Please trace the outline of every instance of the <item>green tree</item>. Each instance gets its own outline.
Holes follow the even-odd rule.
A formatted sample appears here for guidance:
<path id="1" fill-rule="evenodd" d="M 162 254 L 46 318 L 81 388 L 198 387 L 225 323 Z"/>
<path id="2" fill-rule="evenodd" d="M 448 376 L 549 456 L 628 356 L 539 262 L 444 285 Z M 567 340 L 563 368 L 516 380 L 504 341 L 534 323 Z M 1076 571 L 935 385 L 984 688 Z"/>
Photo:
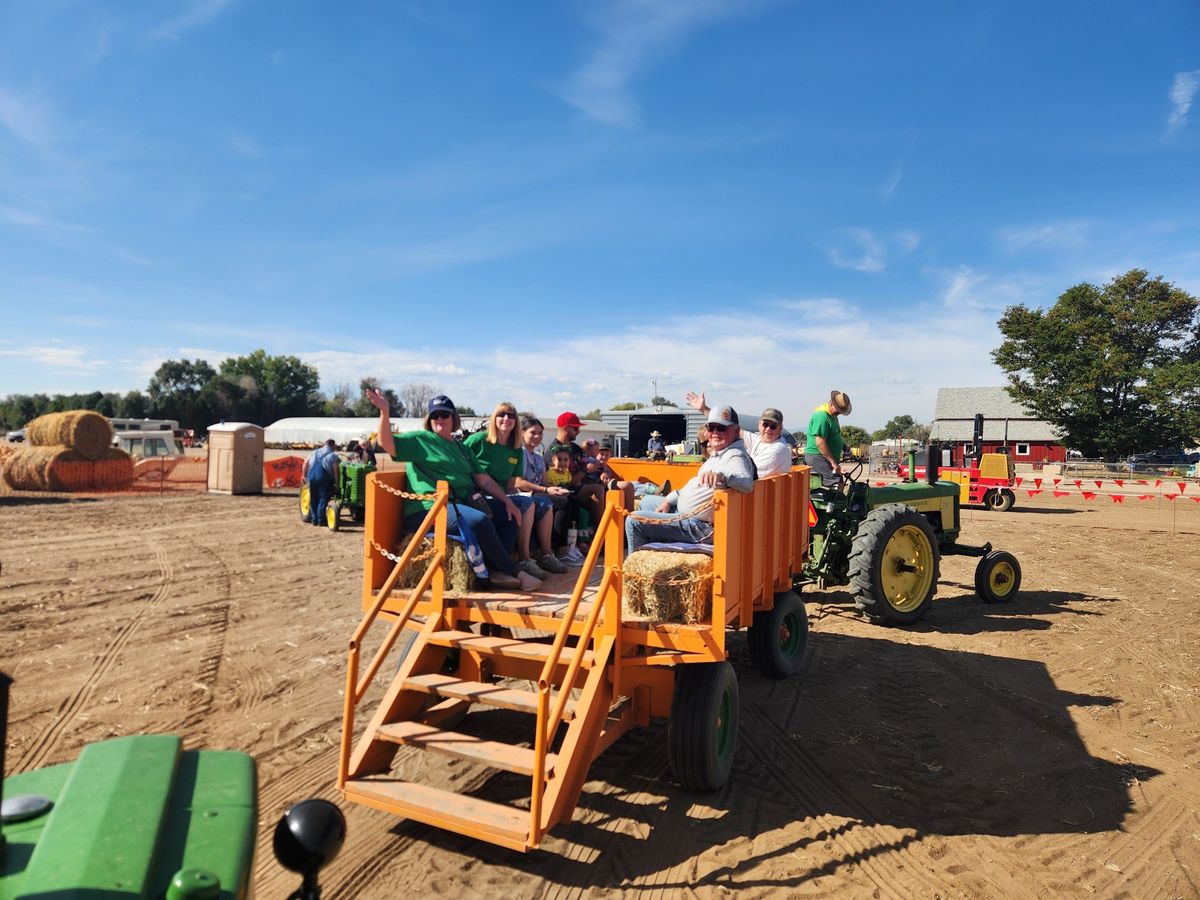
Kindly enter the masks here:
<path id="1" fill-rule="evenodd" d="M 456 410 L 460 416 L 464 416 L 475 417 L 479 415 L 472 407 L 464 405 L 456 405 Z"/>
<path id="2" fill-rule="evenodd" d="M 166 361 L 159 366 L 149 383 L 147 390 L 148 404 L 143 410 L 143 416 L 148 415 L 179 420 L 181 427 L 203 429 L 213 422 L 214 415 L 208 395 L 209 384 L 217 377 L 216 371 L 204 360 L 191 361 L 184 359 Z"/>
<path id="3" fill-rule="evenodd" d="M 912 439 L 922 442 L 928 439 L 930 431 L 930 426 L 917 423 L 911 415 L 903 414 L 892 418 L 883 428 L 873 432 L 870 436 L 872 441 L 902 438 Z"/>
<path id="4" fill-rule="evenodd" d="M 1010 395 L 1036 415 L 1058 427 L 1067 443 L 1089 457 L 1101 456 L 1110 461 L 1139 450 L 1190 443 L 1200 434 L 1200 328 L 1197 323 L 1198 299 L 1142 269 L 1132 269 L 1101 287 L 1083 282 L 1066 290 L 1049 310 L 1032 310 L 1023 305 L 1008 307 L 997 325 L 1005 339 L 991 355 L 1008 376 Z"/>
<path id="5" fill-rule="evenodd" d="M 855 425 L 844 425 L 840 428 L 843 440 L 846 447 L 859 447 L 867 445 L 871 442 L 871 435 L 864 429 Z"/>
<path id="6" fill-rule="evenodd" d="M 269 356 L 261 348 L 248 355 L 224 360 L 220 367 L 220 377 L 229 386 L 222 395 L 233 404 L 237 418 L 265 425 L 281 417 L 318 415 L 323 411 L 319 393 L 319 376 L 315 367 L 306 364 L 294 356 Z"/>
<path id="7" fill-rule="evenodd" d="M 602 414 L 602 410 L 599 408 L 595 408 L 582 415 L 581 418 L 585 420 L 599 420 Z"/>
<path id="8" fill-rule="evenodd" d="M 661 396 L 655 396 L 650 402 L 650 406 L 667 407 L 672 407 L 677 408 L 679 405 Z"/>
<path id="9" fill-rule="evenodd" d="M 646 407 L 646 404 L 634 401 L 629 401 L 612 406 L 611 409 L 615 411 L 629 411 L 641 409 Z"/>
<path id="10" fill-rule="evenodd" d="M 367 389 L 376 389 L 381 390 L 390 403 L 389 415 L 395 418 L 404 418 L 408 413 L 393 389 L 383 389 L 378 378 L 369 376 L 361 379 L 359 393 L 353 405 L 353 414 L 358 417 L 376 417 L 379 413 L 366 397 Z"/>
<path id="11" fill-rule="evenodd" d="M 348 417 L 354 415 L 353 403 L 355 395 L 354 387 L 348 383 L 342 383 L 334 386 L 333 394 L 324 402 L 324 414 L 332 417 Z"/>

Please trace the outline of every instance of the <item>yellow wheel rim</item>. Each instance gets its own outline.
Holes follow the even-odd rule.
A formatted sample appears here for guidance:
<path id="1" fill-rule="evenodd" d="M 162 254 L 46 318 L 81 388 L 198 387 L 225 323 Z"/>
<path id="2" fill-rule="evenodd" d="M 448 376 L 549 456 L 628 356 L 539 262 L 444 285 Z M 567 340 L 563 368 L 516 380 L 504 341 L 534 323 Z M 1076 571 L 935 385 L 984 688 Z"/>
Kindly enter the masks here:
<path id="1" fill-rule="evenodd" d="M 331 501 L 326 508 L 326 522 L 328 527 L 332 529 L 336 529 L 338 522 L 338 509 Z"/>
<path id="2" fill-rule="evenodd" d="M 880 572 L 881 585 L 885 596 L 891 606 L 901 612 L 909 612 L 917 609 L 928 595 L 933 582 L 933 549 L 924 531 L 914 525 L 906 525 L 899 528 L 891 537 L 886 546 Z"/>
<path id="3" fill-rule="evenodd" d="M 302 485 L 300 495 L 300 508 L 302 516 L 307 518 L 311 512 L 311 499 L 309 489 L 307 485 Z"/>
<path id="4" fill-rule="evenodd" d="M 1002 598 L 1012 592 L 1016 582 L 1016 574 L 1012 565 L 1007 562 L 1000 562 L 994 566 L 988 576 L 988 584 L 993 594 Z"/>

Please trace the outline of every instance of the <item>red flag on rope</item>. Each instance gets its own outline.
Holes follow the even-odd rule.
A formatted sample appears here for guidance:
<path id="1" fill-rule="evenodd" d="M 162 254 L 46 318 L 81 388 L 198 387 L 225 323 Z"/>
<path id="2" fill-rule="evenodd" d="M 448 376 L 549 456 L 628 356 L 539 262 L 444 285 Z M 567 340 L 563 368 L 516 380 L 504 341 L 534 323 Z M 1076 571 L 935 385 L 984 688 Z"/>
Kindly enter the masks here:
<path id="1" fill-rule="evenodd" d="M 1053 496 L 1057 498 L 1058 497 L 1062 497 L 1069 496 L 1071 492 L 1067 491 L 1055 490 L 1053 492 Z"/>
<path id="2" fill-rule="evenodd" d="M 1175 499 L 1180 495 L 1176 493 L 1164 493 L 1162 496 L 1169 500 L 1173 501 Z"/>
<path id="3" fill-rule="evenodd" d="M 1179 493 L 1182 494 L 1185 492 L 1187 484 L 1186 482 L 1176 482 L 1179 489 Z"/>
<path id="4" fill-rule="evenodd" d="M 1075 485 L 1077 489 L 1081 489 L 1081 480 L 1078 479 L 1074 480 L 1074 485 Z"/>
<path id="5" fill-rule="evenodd" d="M 1138 499 L 1142 501 L 1153 499 L 1155 495 L 1149 494 L 1141 494 L 1143 495 L 1138 495 Z"/>
<path id="6" fill-rule="evenodd" d="M 1110 495 L 1114 503 L 1123 503 L 1126 495 L 1118 494 Z"/>
<path id="7" fill-rule="evenodd" d="M 1187 499 L 1190 499 L 1195 502 L 1200 503 L 1200 496 L 1191 496 Z"/>
<path id="8" fill-rule="evenodd" d="M 1154 487 L 1159 487 L 1163 484 L 1162 483 L 1161 479 L 1155 479 L 1154 483 Z"/>
<path id="9" fill-rule="evenodd" d="M 1023 481 L 1023 477 L 1021 476 L 1016 476 L 1015 479 L 1015 485 L 1020 487 Z"/>
<path id="10" fill-rule="evenodd" d="M 1040 476 L 1034 479 L 1035 486 L 1040 490 L 1043 480 Z"/>
<path id="11" fill-rule="evenodd" d="M 1138 479 L 1136 483 L 1140 485 L 1148 485 L 1148 481 L 1144 479 Z"/>
<path id="12" fill-rule="evenodd" d="M 1102 480 L 1095 480 L 1094 483 L 1095 485 L 1098 489 L 1102 487 Z"/>
<path id="13" fill-rule="evenodd" d="M 1042 492 L 1040 489 L 1034 490 L 1026 489 L 1027 496 L 1031 498 L 1041 493 Z"/>
<path id="14" fill-rule="evenodd" d="M 1056 487 L 1061 483 L 1062 479 L 1060 478 L 1054 478 L 1053 481 L 1053 485 Z"/>
<path id="15" fill-rule="evenodd" d="M 1114 479 L 1114 481 L 1118 486 L 1123 487 L 1125 483 L 1123 479 Z"/>
<path id="16" fill-rule="evenodd" d="M 1081 491 L 1082 494 L 1085 500 L 1093 500 L 1097 496 L 1096 492 Z"/>

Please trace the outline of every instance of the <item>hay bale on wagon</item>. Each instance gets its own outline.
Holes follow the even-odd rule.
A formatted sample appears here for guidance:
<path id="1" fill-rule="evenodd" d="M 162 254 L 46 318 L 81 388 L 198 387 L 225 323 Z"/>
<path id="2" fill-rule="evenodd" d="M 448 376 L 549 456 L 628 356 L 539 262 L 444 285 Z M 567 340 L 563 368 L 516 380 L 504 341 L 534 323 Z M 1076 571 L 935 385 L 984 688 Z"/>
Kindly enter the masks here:
<path id="1" fill-rule="evenodd" d="M 75 450 L 84 460 L 99 460 L 111 446 L 113 441 L 113 432 L 108 419 L 98 413 L 87 410 L 78 410 L 44 415 L 31 421 L 26 427 L 26 436 L 31 445 L 43 447 L 65 447 Z"/>
<path id="2" fill-rule="evenodd" d="M 133 462 L 127 453 L 115 448 L 107 448 L 97 460 L 83 458 L 76 450 L 63 446 L 30 446 L 17 449 L 8 455 L 4 467 L 4 479 L 15 490 L 60 492 L 119 490 L 130 487 L 133 475 Z"/>
<path id="3" fill-rule="evenodd" d="M 468 560 L 462 544 L 458 541 L 448 540 L 448 558 L 446 566 L 446 590 L 464 594 L 475 589 L 477 578 Z M 434 554 L 434 544 L 431 538 L 427 537 L 422 540 L 412 561 L 397 583 L 397 589 L 410 589 L 416 586 L 424 574 Z M 406 536 L 394 550 L 394 555 L 400 556 L 406 547 L 409 538 Z"/>
<path id="4" fill-rule="evenodd" d="M 706 622 L 711 618 L 713 567 L 712 559 L 705 554 L 652 550 L 637 550 L 626 558 L 623 571 L 622 600 L 623 612 L 628 615 L 645 616 L 659 622 L 681 622 L 688 625 Z"/>

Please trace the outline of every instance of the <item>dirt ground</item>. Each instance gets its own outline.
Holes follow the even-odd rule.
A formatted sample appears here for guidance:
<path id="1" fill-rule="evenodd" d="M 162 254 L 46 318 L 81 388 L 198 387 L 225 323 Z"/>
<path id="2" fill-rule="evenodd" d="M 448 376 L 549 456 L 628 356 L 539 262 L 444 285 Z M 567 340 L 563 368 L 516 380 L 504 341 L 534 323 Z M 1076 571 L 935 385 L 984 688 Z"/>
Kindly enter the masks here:
<path id="1" fill-rule="evenodd" d="M 1200 897 L 1200 610 L 1200 504 L 1183 500 L 1123 504 L 1041 496 L 1027 501 L 1021 491 L 1011 513 L 966 512 L 964 539 L 1014 551 L 1024 568 L 1024 590 L 1012 604 L 985 607 L 972 593 L 973 559 L 945 559 L 938 603 L 921 625 L 904 631 L 868 625 L 839 590 L 807 593 L 816 656 L 806 677 L 774 682 L 755 674 L 741 636 L 729 641 L 741 688 L 740 740 L 733 778 L 718 795 L 693 797 L 671 783 L 662 725 L 627 735 L 594 764 L 575 822 L 554 832 L 539 852 L 521 855 L 345 803 L 348 843 L 322 879 L 327 897 L 662 897 L 673 896 L 999 897 Z M 72 759 L 86 742 L 137 732 L 179 732 L 187 745 L 243 749 L 259 761 L 261 818 L 255 885 L 260 897 L 283 896 L 298 883 L 272 859 L 269 837 L 277 815 L 306 795 L 339 799 L 334 784 L 348 638 L 358 623 L 362 532 L 355 526 L 334 534 L 299 522 L 295 496 L 170 495 L 69 500 L 11 493 L 0 497 L 0 666 L 14 677 L 7 756 L 10 773 Z M 406 749 L 417 776 L 436 785 L 479 786 L 487 777 L 471 766 L 420 762 Z"/>

